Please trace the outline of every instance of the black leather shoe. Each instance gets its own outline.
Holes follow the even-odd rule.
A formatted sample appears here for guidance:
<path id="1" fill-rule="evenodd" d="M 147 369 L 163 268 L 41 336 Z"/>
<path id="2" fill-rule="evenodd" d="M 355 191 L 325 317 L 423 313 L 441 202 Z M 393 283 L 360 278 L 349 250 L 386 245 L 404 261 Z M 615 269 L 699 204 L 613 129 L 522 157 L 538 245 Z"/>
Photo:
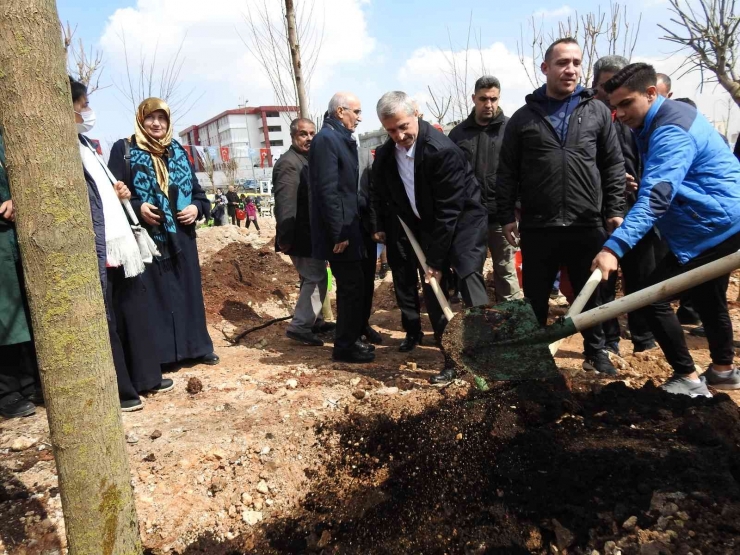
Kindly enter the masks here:
<path id="1" fill-rule="evenodd" d="M 0 407 L 0 416 L 7 419 L 23 417 L 32 415 L 36 412 L 36 408 L 34 404 L 21 396 L 19 393 L 16 399 L 14 396 L 14 400 L 9 400 Z"/>
<path id="2" fill-rule="evenodd" d="M 301 343 L 305 345 L 312 346 L 323 346 L 324 342 L 313 333 L 305 332 L 296 332 L 289 330 L 286 332 L 286 336 L 291 339 Z"/>
<path id="3" fill-rule="evenodd" d="M 160 384 L 148 391 L 151 393 L 162 393 L 170 391 L 174 388 L 174 381 L 171 379 L 163 378 Z"/>
<path id="4" fill-rule="evenodd" d="M 368 343 L 378 345 L 382 344 L 382 337 L 378 331 L 374 330 L 371 326 L 367 326 L 363 333 Z"/>
<path id="5" fill-rule="evenodd" d="M 407 334 L 405 339 L 404 339 L 399 347 L 399 352 L 409 352 L 415 349 L 416 345 L 421 345 L 423 341 L 423 333 L 420 332 L 419 334 Z"/>
<path id="6" fill-rule="evenodd" d="M 332 359 L 337 362 L 358 363 L 367 363 L 375 361 L 375 353 L 359 349 L 355 347 L 355 348 L 347 350 L 340 350 L 334 349 L 332 355 Z"/>
<path id="7" fill-rule="evenodd" d="M 220 358 L 213 352 L 197 359 L 198 363 L 209 365 L 216 365 L 220 362 Z"/>
<path id="8" fill-rule="evenodd" d="M 455 369 L 445 369 L 437 375 L 430 378 L 430 384 L 443 384 L 448 383 L 455 379 L 457 375 Z"/>
<path id="9" fill-rule="evenodd" d="M 328 333 L 333 332 L 336 328 L 336 322 L 323 322 L 319 325 L 312 326 L 312 332 L 315 334 L 324 333 Z"/>
<path id="10" fill-rule="evenodd" d="M 355 344 L 355 348 L 368 352 L 374 352 L 375 350 L 375 346 L 371 344 L 363 342 L 365 341 L 359 340 L 358 340 Z"/>
<path id="11" fill-rule="evenodd" d="M 32 403 L 37 406 L 44 406 L 44 400 L 41 388 L 37 388 L 30 394 L 25 398 Z"/>

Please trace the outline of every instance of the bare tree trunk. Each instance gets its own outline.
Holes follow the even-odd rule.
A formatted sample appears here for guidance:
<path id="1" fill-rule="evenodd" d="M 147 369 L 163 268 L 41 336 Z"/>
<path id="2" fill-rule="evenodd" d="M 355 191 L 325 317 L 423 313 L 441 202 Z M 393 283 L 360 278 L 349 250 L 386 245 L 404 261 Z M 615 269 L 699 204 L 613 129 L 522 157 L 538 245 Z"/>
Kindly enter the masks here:
<path id="1" fill-rule="evenodd" d="M 0 121 L 4 131 L 10 184 L 17 211 L 17 225 L 52 444 L 57 467 L 69 549 L 71 555 L 119 555 L 140 554 L 142 550 L 138 528 L 112 358 L 94 244 L 90 210 L 74 124 L 59 21 L 54 0 L 3 0 L 0 10 Z"/>
<path id="2" fill-rule="evenodd" d="M 303 79 L 300 50 L 300 46 L 298 42 L 296 27 L 296 21 L 294 4 L 293 0 L 285 0 L 286 14 L 288 34 L 288 42 L 290 50 L 297 93 L 300 113 L 300 117 L 305 118 L 309 118 L 309 105 L 306 93 Z"/>

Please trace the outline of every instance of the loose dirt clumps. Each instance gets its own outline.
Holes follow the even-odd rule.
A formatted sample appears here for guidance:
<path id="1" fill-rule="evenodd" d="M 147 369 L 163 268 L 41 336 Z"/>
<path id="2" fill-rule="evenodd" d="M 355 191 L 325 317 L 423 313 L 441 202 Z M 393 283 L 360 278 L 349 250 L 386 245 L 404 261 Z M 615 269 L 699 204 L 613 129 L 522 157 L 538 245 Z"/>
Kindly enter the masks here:
<path id="1" fill-rule="evenodd" d="M 210 321 L 216 323 L 225 319 L 236 325 L 252 323 L 262 320 L 260 305 L 268 302 L 283 305 L 287 310 L 290 295 L 295 293 L 299 277 L 292 265 L 286 262 L 268 246 L 258 250 L 248 244 L 232 243 L 211 256 L 208 262 L 202 267 L 202 280 L 206 312 Z"/>

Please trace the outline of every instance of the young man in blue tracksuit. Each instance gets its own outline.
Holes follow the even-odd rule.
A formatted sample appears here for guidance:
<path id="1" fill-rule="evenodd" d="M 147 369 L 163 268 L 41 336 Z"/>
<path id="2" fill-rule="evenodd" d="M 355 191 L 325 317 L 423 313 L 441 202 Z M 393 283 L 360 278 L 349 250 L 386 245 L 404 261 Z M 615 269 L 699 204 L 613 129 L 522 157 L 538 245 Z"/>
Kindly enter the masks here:
<path id="1" fill-rule="evenodd" d="M 619 119 L 635 131 L 644 167 L 637 200 L 620 227 L 611 236 L 593 262 L 593 268 L 601 269 L 605 277 L 617 269 L 618 261 L 655 225 L 668 244 L 671 251 L 661 260 L 645 285 L 650 285 L 740 250 L 740 164 L 708 121 L 690 105 L 666 99 L 657 94 L 655 69 L 648 64 L 636 63 L 625 67 L 604 85 Z M 729 274 L 695 287 L 692 291 L 692 298 L 706 330 L 712 362 L 706 373 L 699 377 L 686 344 L 683 331 L 676 317 L 658 320 L 652 307 L 643 309 L 653 332 L 675 374 L 662 388 L 671 393 L 712 397 L 706 385 L 723 390 L 740 389 L 740 371 L 734 366 L 733 332 L 726 299 Z"/>

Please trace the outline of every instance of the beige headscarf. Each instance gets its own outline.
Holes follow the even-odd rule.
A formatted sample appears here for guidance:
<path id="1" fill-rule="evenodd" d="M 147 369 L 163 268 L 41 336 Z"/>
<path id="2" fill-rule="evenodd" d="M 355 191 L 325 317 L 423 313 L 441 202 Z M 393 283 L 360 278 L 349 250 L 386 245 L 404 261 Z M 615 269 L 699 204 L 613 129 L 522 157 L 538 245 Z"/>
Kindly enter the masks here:
<path id="1" fill-rule="evenodd" d="M 139 105 L 136 116 L 135 125 L 135 131 L 136 145 L 141 149 L 150 153 L 154 167 L 158 184 L 166 196 L 168 196 L 168 189 L 169 175 L 166 162 L 162 158 L 162 157 L 171 144 L 173 131 L 172 132 L 171 115 L 170 108 L 164 100 L 154 97 L 145 100 Z M 165 137 L 161 139 L 155 139 L 144 129 L 144 121 L 147 116 L 160 109 L 166 113 L 168 121 L 168 128 Z"/>

